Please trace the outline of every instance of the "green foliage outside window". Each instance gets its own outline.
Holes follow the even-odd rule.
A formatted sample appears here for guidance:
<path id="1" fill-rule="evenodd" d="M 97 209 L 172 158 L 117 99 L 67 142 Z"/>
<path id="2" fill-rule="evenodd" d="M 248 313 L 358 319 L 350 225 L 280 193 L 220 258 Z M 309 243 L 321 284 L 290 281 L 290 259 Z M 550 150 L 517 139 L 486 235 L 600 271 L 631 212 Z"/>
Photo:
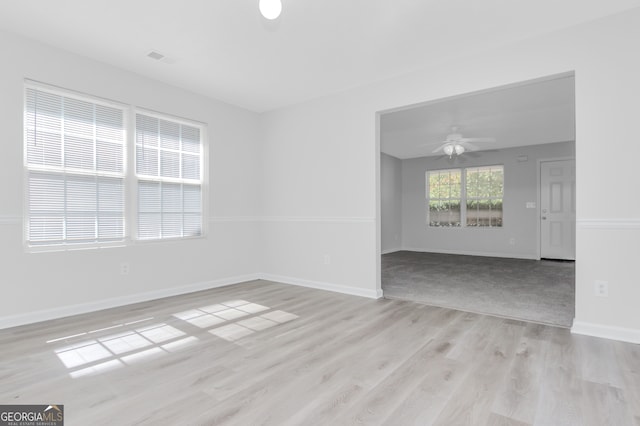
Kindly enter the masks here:
<path id="1" fill-rule="evenodd" d="M 504 174 L 502 166 L 491 166 L 487 167 L 469 168 L 465 170 L 466 176 L 466 226 L 487 227 L 498 227 L 502 226 L 502 221 L 503 211 L 502 206 L 504 186 Z"/>
<path id="2" fill-rule="evenodd" d="M 430 226 L 438 226 L 457 227 L 461 226 L 461 197 L 462 179 L 461 170 L 445 170 L 432 172 L 428 172 L 429 184 L 429 222 Z"/>
<path id="3" fill-rule="evenodd" d="M 429 209 L 428 214 L 428 220 L 429 226 L 440 227 L 458 227 L 462 226 L 473 227 L 501 227 L 503 214 L 504 173 L 502 165 L 497 166 L 477 167 L 472 168 L 434 171 L 427 172 L 428 198 Z"/>

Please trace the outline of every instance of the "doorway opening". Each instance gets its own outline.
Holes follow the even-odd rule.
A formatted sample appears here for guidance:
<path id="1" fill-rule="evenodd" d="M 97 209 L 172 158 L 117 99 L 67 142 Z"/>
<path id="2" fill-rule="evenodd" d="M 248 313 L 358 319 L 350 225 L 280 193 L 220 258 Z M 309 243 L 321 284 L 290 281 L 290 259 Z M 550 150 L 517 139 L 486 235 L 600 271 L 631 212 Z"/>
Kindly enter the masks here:
<path id="1" fill-rule="evenodd" d="M 572 324 L 575 306 L 575 178 L 575 89 L 573 72 L 382 112 L 379 117 L 380 154 L 381 282 L 384 297 L 404 299 L 433 305 L 566 327 Z"/>

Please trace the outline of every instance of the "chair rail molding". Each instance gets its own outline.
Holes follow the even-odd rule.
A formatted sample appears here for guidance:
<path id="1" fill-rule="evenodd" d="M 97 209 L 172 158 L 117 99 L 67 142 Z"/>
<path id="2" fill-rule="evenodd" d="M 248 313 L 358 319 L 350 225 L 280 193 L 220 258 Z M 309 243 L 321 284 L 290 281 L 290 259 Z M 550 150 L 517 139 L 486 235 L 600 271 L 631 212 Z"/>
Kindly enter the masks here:
<path id="1" fill-rule="evenodd" d="M 615 219 L 580 219 L 576 221 L 577 227 L 583 229 L 615 229 L 619 230 L 630 229 L 640 229 L 640 218 L 617 218 Z"/>
<path id="2" fill-rule="evenodd" d="M 0 225 L 11 225 L 20 224 L 22 220 L 22 217 L 18 216 L 4 215 L 0 215 Z"/>
<path id="3" fill-rule="evenodd" d="M 210 217 L 209 221 L 214 223 L 221 222 L 250 222 L 273 223 L 303 222 L 314 223 L 375 223 L 375 217 L 353 217 L 349 216 L 341 217 L 301 216 L 216 216 Z"/>

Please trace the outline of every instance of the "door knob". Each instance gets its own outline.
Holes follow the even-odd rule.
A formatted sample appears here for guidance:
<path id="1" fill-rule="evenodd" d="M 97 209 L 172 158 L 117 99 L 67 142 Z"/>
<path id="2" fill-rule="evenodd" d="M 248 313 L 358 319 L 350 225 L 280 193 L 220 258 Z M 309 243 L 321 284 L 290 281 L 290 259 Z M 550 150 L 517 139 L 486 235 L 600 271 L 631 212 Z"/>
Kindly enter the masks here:
<path id="1" fill-rule="evenodd" d="M 542 216 L 542 220 L 546 220 L 547 219 L 546 216 Z"/>

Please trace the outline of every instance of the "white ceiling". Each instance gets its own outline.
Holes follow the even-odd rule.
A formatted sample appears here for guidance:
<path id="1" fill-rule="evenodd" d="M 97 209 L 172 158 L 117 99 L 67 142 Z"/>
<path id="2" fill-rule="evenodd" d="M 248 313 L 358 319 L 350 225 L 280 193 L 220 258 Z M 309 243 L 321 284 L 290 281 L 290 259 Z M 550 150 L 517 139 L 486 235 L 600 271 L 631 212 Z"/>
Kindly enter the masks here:
<path id="1" fill-rule="evenodd" d="M 256 0 L 4 0 L 0 4 L 0 29 L 19 34 L 180 87 L 259 112 L 293 104 L 405 73 L 457 56 L 479 51 L 567 27 L 639 6 L 640 0 L 365 0 L 283 0 L 283 13 L 275 23 L 260 18 Z M 146 55 L 153 48 L 174 60 L 172 64 L 150 60 Z"/>
<path id="2" fill-rule="evenodd" d="M 488 137 L 495 138 L 495 142 L 484 142 L 475 144 L 481 150 L 485 150 L 570 141 L 575 141 L 575 99 L 574 78 L 572 74 L 500 88 L 428 103 L 423 105 L 381 115 L 381 151 L 401 159 L 438 155 L 443 153 L 431 153 L 444 141 L 452 126 L 457 126 L 459 132 L 465 137 Z"/>

